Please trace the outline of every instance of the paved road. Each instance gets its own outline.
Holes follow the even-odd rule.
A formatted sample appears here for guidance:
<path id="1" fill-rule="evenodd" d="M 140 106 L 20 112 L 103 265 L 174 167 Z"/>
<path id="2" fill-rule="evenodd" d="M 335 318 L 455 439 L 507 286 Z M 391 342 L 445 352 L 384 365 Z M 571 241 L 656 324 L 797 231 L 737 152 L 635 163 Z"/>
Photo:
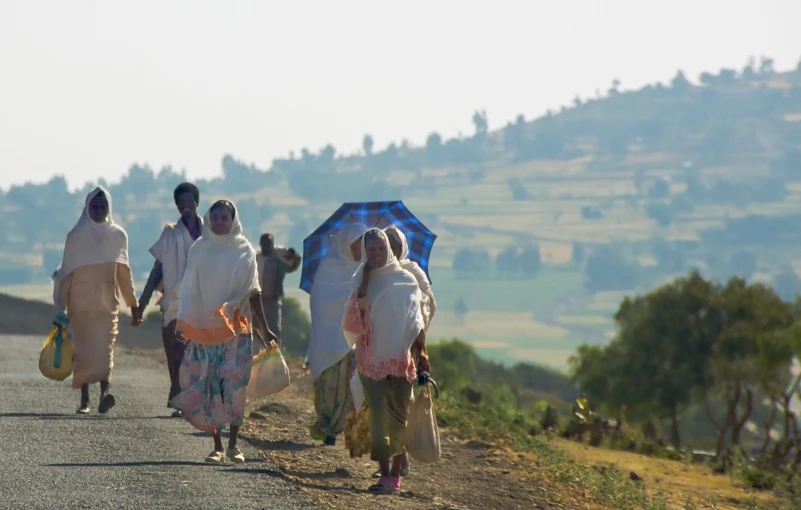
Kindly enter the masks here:
<path id="1" fill-rule="evenodd" d="M 71 379 L 61 382 L 46 380 L 38 371 L 38 355 L 43 339 L 35 337 L 0 337 L 0 509 L 21 509 L 88 508 L 93 509 L 305 509 L 314 507 L 298 490 L 276 476 L 274 471 L 249 444 L 240 445 L 249 461 L 243 465 L 213 466 L 202 462 L 213 447 L 211 437 L 198 432 L 183 420 L 168 418 L 165 397 L 168 381 L 166 371 L 155 360 L 119 353 L 115 357 L 115 371 L 112 389 L 118 405 L 105 416 L 97 415 L 97 386 L 91 389 L 93 412 L 87 416 L 76 416 L 79 393 L 71 388 Z"/>

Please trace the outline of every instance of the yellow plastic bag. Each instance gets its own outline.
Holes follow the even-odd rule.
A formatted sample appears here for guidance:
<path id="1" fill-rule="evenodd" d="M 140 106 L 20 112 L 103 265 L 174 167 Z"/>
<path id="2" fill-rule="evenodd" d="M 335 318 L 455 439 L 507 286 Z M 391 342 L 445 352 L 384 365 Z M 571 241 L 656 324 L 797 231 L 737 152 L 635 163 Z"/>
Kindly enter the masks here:
<path id="1" fill-rule="evenodd" d="M 59 381 L 62 381 L 72 374 L 73 364 L 73 348 L 68 331 L 64 326 L 54 326 L 45 343 L 42 349 L 39 360 L 39 370 L 46 378 Z"/>
<path id="2" fill-rule="evenodd" d="M 412 458 L 421 463 L 432 463 L 437 461 L 441 454 L 439 433 L 436 418 L 428 385 L 424 385 L 422 391 L 411 405 L 407 425 L 407 452 Z"/>
<path id="3" fill-rule="evenodd" d="M 272 346 L 254 356 L 250 379 L 246 392 L 247 397 L 252 398 L 260 398 L 275 394 L 289 386 L 290 382 L 290 377 L 289 370 L 280 350 L 277 346 Z"/>

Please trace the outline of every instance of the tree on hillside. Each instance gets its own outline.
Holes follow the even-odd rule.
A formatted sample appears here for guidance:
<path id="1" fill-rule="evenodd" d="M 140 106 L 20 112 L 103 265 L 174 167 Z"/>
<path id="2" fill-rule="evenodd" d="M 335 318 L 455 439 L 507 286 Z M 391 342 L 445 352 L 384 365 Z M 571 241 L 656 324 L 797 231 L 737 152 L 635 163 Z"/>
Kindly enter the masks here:
<path id="1" fill-rule="evenodd" d="M 526 246 L 518 256 L 518 265 L 523 277 L 530 279 L 535 277 L 538 273 L 541 267 L 541 254 L 539 246 L 531 244 Z"/>
<path id="2" fill-rule="evenodd" d="M 512 199 L 516 201 L 528 200 L 530 196 L 527 189 L 523 183 L 519 178 L 514 177 L 507 179 L 507 184 L 512 195 Z"/>
<path id="3" fill-rule="evenodd" d="M 456 252 L 453 259 L 452 267 L 456 277 L 460 279 L 483 277 L 488 275 L 491 269 L 491 258 L 488 250 L 464 248 Z"/>
<path id="4" fill-rule="evenodd" d="M 363 139 L 362 145 L 364 152 L 367 157 L 372 156 L 373 152 L 374 142 L 372 135 L 366 134 Z"/>
<path id="5" fill-rule="evenodd" d="M 591 292 L 618 290 L 627 290 L 634 287 L 637 277 L 637 270 L 639 266 L 633 266 L 628 263 L 622 253 L 612 245 L 601 245 L 594 250 L 592 254 L 588 257 L 585 269 L 585 287 Z"/>
<path id="6" fill-rule="evenodd" d="M 760 56 L 759 74 L 772 74 L 775 72 L 774 65 L 775 61 L 771 58 L 766 56 Z"/>
<path id="7" fill-rule="evenodd" d="M 463 322 L 468 312 L 468 308 L 463 298 L 459 297 L 455 303 L 454 308 L 454 312 L 457 318 L 461 322 Z"/>
<path id="8" fill-rule="evenodd" d="M 652 416 L 667 419 L 671 424 L 674 447 L 681 448 L 678 414 L 694 402 L 701 402 L 718 436 L 717 453 L 721 454 L 727 444 L 739 445 L 746 424 L 765 398 L 774 410 L 763 425 L 770 430 L 776 408 L 786 409 L 786 419 L 794 420 L 785 401 L 784 389 L 789 382 L 791 361 L 798 349 L 800 336 L 794 324 L 799 317 L 798 309 L 791 303 L 784 302 L 768 287 L 733 278 L 724 285 L 703 279 L 696 271 L 641 296 L 624 299 L 614 317 L 620 333 L 606 346 L 582 346 L 570 362 L 572 375 L 581 390 L 602 402 L 605 408 L 612 410 L 625 406 L 631 419 L 640 420 Z M 723 404 L 723 416 L 716 416 L 712 402 Z M 801 444 L 796 438 L 796 449 Z"/>
<path id="9" fill-rule="evenodd" d="M 435 165 L 440 164 L 443 159 L 443 145 L 441 136 L 438 133 L 434 132 L 427 137 L 426 144 L 426 152 L 431 163 Z"/>
<path id="10" fill-rule="evenodd" d="M 679 70 L 675 76 L 671 81 L 671 88 L 676 91 L 683 92 L 690 89 L 692 85 L 687 79 L 683 71 Z"/>
<path id="11" fill-rule="evenodd" d="M 497 273 L 501 276 L 511 279 L 515 278 L 520 268 L 518 259 L 519 255 L 519 248 L 515 245 L 509 245 L 496 256 L 495 263 Z"/>
<path id="12" fill-rule="evenodd" d="M 476 111 L 472 117 L 472 121 L 475 127 L 475 137 L 484 137 L 488 132 L 488 121 L 486 111 L 482 110 L 483 111 Z"/>

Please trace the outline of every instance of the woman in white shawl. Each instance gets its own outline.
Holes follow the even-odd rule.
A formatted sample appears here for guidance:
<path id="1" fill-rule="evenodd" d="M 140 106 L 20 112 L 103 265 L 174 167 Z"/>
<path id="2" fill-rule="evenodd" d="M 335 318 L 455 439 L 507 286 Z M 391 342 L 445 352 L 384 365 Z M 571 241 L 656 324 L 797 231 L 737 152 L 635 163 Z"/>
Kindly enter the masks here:
<path id="1" fill-rule="evenodd" d="M 418 264 L 408 258 L 408 244 L 407 239 L 404 233 L 394 225 L 385 229 L 385 233 L 387 233 L 391 249 L 399 262 L 402 268 L 408 271 L 414 276 L 423 295 L 422 302 L 422 309 L 427 331 L 436 312 L 436 304 L 431 285 L 426 274 Z"/>
<path id="2" fill-rule="evenodd" d="M 54 277 L 54 324 L 69 326 L 73 336 L 73 388 L 81 388 L 81 398 L 77 414 L 89 414 L 89 384 L 100 383 L 99 413 L 105 413 L 115 405 L 116 399 L 110 392 L 110 384 L 113 367 L 113 351 L 118 331 L 119 293 L 137 321 L 138 315 L 132 277 L 128 259 L 128 234 L 113 220 L 111 195 L 103 188 L 97 187 L 87 196 L 81 217 L 67 236 L 61 265 Z"/>
<path id="3" fill-rule="evenodd" d="M 375 228 L 364 233 L 362 245 L 363 261 L 353 278 L 352 289 L 343 320 L 343 330 L 349 341 L 356 344 L 356 356 L 360 380 L 370 412 L 371 458 L 379 463 L 380 479 L 370 490 L 383 493 L 397 491 L 400 487 L 400 473 L 404 456 L 406 424 L 412 392 L 412 386 L 419 373 L 430 371 L 425 345 L 425 327 L 421 306 L 422 294 L 413 275 L 401 267 L 389 246 L 387 236 L 382 230 Z"/>
<path id="4" fill-rule="evenodd" d="M 235 207 L 231 202 L 221 200 L 214 203 L 204 217 L 203 234 L 190 248 L 181 285 L 177 318 L 177 336 L 187 344 L 179 375 L 181 392 L 171 400 L 172 406 L 182 411 L 185 418 L 196 428 L 213 434 L 214 451 L 206 457 L 206 462 L 221 463 L 227 458 L 234 462 L 244 462 L 245 458 L 237 446 L 238 431 L 243 422 L 246 399 L 246 388 L 250 380 L 253 352 L 251 320 L 255 319 L 265 341 L 274 341 L 276 336 L 268 329 L 261 302 L 255 250 L 242 233 L 242 226 Z M 227 425 L 231 425 L 227 452 L 223 450 L 221 431 Z"/>
<path id="5" fill-rule="evenodd" d="M 328 445 L 335 445 L 337 436 L 343 431 L 352 400 L 349 383 L 355 372 L 355 355 L 352 349 L 353 344 L 348 342 L 342 331 L 342 314 L 351 292 L 351 281 L 361 259 L 361 237 L 368 228 L 362 224 L 348 224 L 337 232 L 333 242 L 314 274 L 310 296 L 311 322 L 311 332 L 307 357 L 314 382 L 313 394 L 317 420 L 310 430 L 311 437 Z"/>

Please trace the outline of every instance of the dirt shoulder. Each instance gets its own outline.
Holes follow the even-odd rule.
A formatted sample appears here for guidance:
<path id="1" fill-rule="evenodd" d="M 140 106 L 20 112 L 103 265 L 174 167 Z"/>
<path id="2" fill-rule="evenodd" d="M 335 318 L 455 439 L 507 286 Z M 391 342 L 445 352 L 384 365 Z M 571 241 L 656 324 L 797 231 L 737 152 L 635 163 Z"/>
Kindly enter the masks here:
<path id="1" fill-rule="evenodd" d="M 292 385 L 278 395 L 249 403 L 248 416 L 241 433 L 277 467 L 281 476 L 293 482 L 327 508 L 377 509 L 377 498 L 390 498 L 391 502 L 380 502 L 398 510 L 443 509 L 527 509 L 582 508 L 549 503 L 547 492 L 530 481 L 537 460 L 528 454 L 512 455 L 485 442 L 459 440 L 444 430 L 441 437 L 443 453 L 440 461 L 432 465 L 413 464 L 410 476 L 404 479 L 401 492 L 391 496 L 375 496 L 366 490 L 375 480 L 371 476 L 376 470 L 376 464 L 367 457 L 352 459 L 344 445 L 344 437 L 340 436 L 336 446 L 325 446 L 309 437 L 308 431 L 315 418 L 311 397 L 312 387 L 311 377 L 298 377 L 299 367 L 292 366 Z"/>
<path id="2" fill-rule="evenodd" d="M 336 446 L 325 446 L 309 438 L 308 429 L 315 420 L 312 399 L 312 382 L 309 376 L 299 377 L 299 365 L 291 363 L 292 384 L 280 394 L 248 403 L 248 417 L 241 432 L 279 470 L 274 474 L 292 482 L 328 509 L 378 509 L 378 498 L 389 499 L 379 503 L 398 510 L 443 509 L 584 509 L 633 507 L 611 504 L 617 497 L 613 494 L 603 494 L 609 506 L 592 503 L 592 497 L 604 492 L 604 487 L 581 488 L 565 480 L 565 474 L 574 472 L 571 467 L 543 468 L 534 454 L 517 452 L 503 446 L 480 441 L 462 441 L 447 430 L 442 430 L 442 459 L 433 465 L 413 464 L 410 476 L 404 479 L 401 492 L 391 496 L 374 496 L 366 490 L 375 480 L 371 477 L 377 466 L 366 457 L 351 459 L 344 445 L 344 438 L 340 437 Z M 632 484 L 641 484 L 651 496 L 663 496 L 666 504 L 647 508 L 712 508 L 722 510 L 765 508 L 778 508 L 778 501 L 768 493 L 751 494 L 726 476 L 713 474 L 708 467 L 592 447 L 552 437 L 551 445 L 567 453 L 570 464 L 577 463 L 601 472 L 613 466 L 622 478 L 632 478 Z"/>

